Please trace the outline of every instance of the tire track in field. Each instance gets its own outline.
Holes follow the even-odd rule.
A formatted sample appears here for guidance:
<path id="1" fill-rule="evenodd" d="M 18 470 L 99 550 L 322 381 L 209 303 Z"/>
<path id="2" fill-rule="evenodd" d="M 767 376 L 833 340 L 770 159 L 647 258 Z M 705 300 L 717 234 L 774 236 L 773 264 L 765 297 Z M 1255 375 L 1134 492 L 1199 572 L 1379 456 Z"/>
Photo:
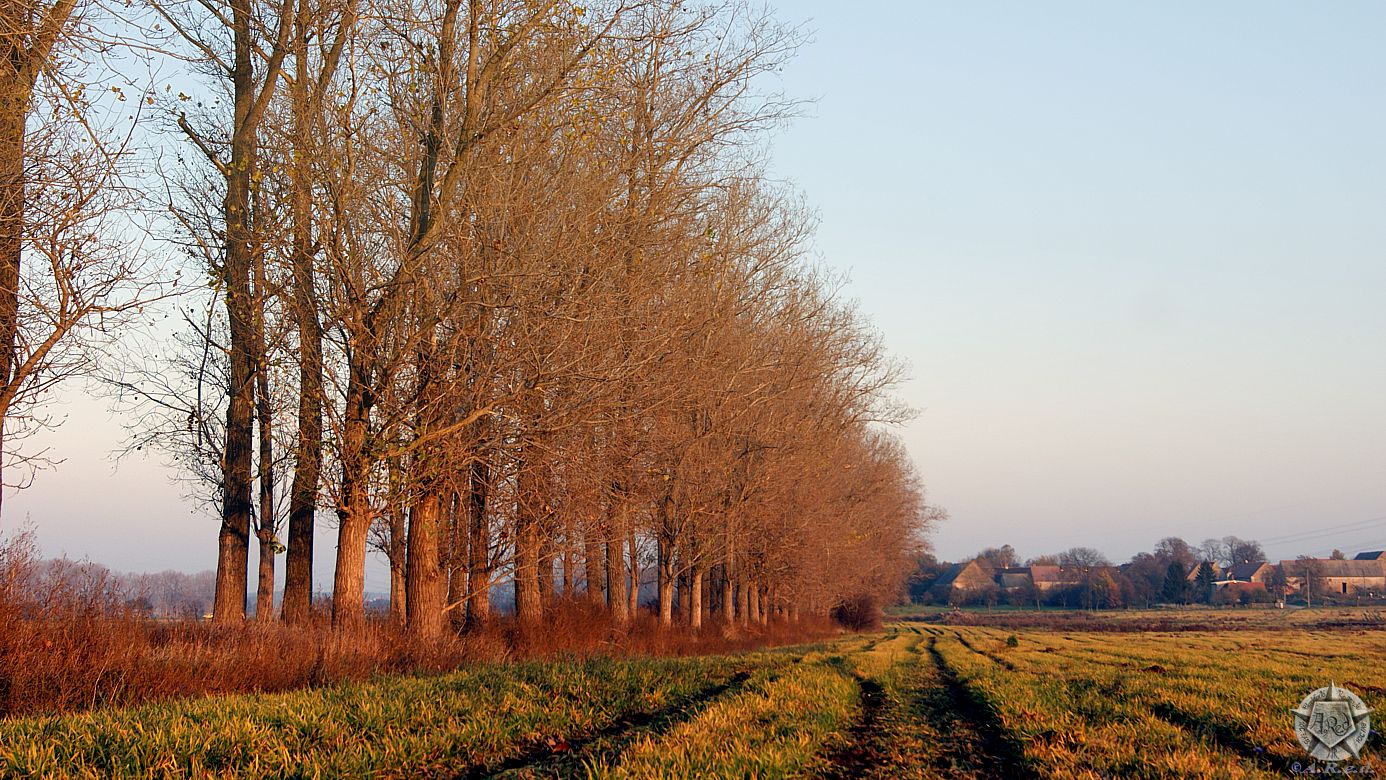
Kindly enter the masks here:
<path id="1" fill-rule="evenodd" d="M 964 647 L 970 651 L 978 655 L 986 658 L 996 663 L 1009 671 L 1015 671 L 1016 667 L 1013 663 L 1005 659 L 994 653 L 980 649 L 972 644 L 958 632 L 954 632 L 957 641 Z"/>
<path id="2" fill-rule="evenodd" d="M 1190 734 L 1193 738 L 1212 743 L 1219 748 L 1234 753 L 1257 766 L 1279 772 L 1287 769 L 1283 762 L 1268 754 L 1263 747 L 1257 745 L 1237 726 L 1183 710 L 1165 701 L 1148 701 L 1148 710 L 1157 717 Z"/>
<path id="3" fill-rule="evenodd" d="M 955 718 L 953 732 L 963 734 L 958 739 L 963 745 L 952 746 L 964 763 L 973 765 L 978 773 L 986 777 L 1032 778 L 1039 777 L 1026 762 L 1018 743 L 1001 722 L 994 709 L 977 695 L 959 676 L 938 651 L 936 637 L 931 637 L 927 649 L 947 697 L 946 702 L 921 702 L 937 711 L 938 716 Z M 975 745 L 977 751 L 957 750 Z"/>
<path id="4" fill-rule="evenodd" d="M 859 689 L 861 715 L 850 731 L 848 743 L 828 757 L 831 767 L 823 776 L 832 780 L 847 780 L 866 776 L 872 768 L 882 764 L 880 740 L 881 735 L 878 726 L 880 715 L 885 706 L 886 698 L 882 686 L 875 681 L 854 671 L 853 676 Z"/>
<path id="5" fill-rule="evenodd" d="M 724 682 L 710 686 L 659 709 L 625 714 L 600 729 L 565 739 L 551 737 L 496 765 L 482 764 L 473 765 L 454 776 L 458 780 L 474 780 L 502 775 L 525 777 L 564 777 L 583 774 L 584 763 L 613 763 L 623 750 L 641 736 L 662 735 L 679 724 L 693 718 L 719 699 L 740 690 L 750 678 L 750 672 L 740 670 Z"/>
<path id="6" fill-rule="evenodd" d="M 1268 769 L 1278 772 L 1288 771 L 1288 764 L 1268 753 L 1264 747 L 1256 744 L 1240 726 L 1204 715 L 1199 715 L 1180 708 L 1167 701 L 1158 699 L 1144 699 L 1139 699 L 1150 714 L 1187 734 L 1192 740 L 1232 754 L 1262 769 Z M 1105 666 L 1133 673 L 1140 672 L 1163 675 L 1169 672 L 1160 663 L 1148 663 L 1152 658 L 1134 655 L 1110 648 L 1091 648 L 1088 655 L 1057 653 L 1060 657 L 1082 664 Z M 1092 657 L 1100 654 L 1106 658 Z"/>

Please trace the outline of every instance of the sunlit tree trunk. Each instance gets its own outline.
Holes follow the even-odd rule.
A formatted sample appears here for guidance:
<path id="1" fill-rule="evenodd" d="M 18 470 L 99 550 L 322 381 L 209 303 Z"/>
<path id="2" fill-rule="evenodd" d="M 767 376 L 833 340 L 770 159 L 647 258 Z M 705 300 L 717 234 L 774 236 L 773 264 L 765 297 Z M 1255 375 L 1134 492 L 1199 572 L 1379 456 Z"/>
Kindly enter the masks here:
<path id="1" fill-rule="evenodd" d="M 657 580 L 659 624 L 665 627 L 671 626 L 673 622 L 673 601 L 675 589 L 675 581 L 673 557 L 672 551 L 668 545 L 661 541 L 658 545 Z"/>
<path id="2" fill-rule="evenodd" d="M 438 553 L 442 498 L 441 491 L 433 486 L 426 486 L 414 505 L 408 535 L 408 557 L 406 569 L 406 601 L 407 625 L 412 636 L 422 641 L 434 641 L 442 636 L 443 628 L 444 586 Z"/>
<path id="3" fill-rule="evenodd" d="M 731 557 L 729 552 L 727 561 L 722 565 L 721 592 L 721 601 L 722 615 L 724 626 L 729 627 L 734 625 L 736 614 L 735 584 L 731 575 Z"/>
<path id="4" fill-rule="evenodd" d="M 624 549 L 626 510 L 626 501 L 622 487 L 618 486 L 612 491 L 612 496 L 607 508 L 606 543 L 606 586 L 607 604 L 613 618 L 619 625 L 629 622 L 631 616 L 628 574 L 626 570 L 626 555 Z"/>
<path id="5" fill-rule="evenodd" d="M 364 621 L 364 570 L 368 536 L 372 518 L 368 489 L 369 467 L 366 452 L 366 440 L 370 403 L 363 366 L 352 366 L 346 396 L 346 415 L 341 445 L 341 503 L 338 510 L 339 528 L 333 591 L 333 627 L 340 629 L 355 629 Z"/>
<path id="6" fill-rule="evenodd" d="M 703 602 L 704 572 L 701 564 L 694 564 L 690 576 L 690 584 L 689 593 L 690 597 L 689 626 L 695 630 L 700 629 L 703 623 Z"/>

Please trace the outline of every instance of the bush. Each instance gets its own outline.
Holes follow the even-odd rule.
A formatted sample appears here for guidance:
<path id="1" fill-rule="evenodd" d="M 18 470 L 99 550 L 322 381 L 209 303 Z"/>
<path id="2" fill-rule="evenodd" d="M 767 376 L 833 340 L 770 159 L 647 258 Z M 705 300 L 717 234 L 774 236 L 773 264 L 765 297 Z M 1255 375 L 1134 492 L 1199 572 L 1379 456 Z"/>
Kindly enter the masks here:
<path id="1" fill-rule="evenodd" d="M 1210 603 L 1217 605 L 1245 605 L 1269 603 L 1274 601 L 1273 597 L 1261 583 L 1242 583 L 1238 582 L 1226 585 L 1221 587 L 1214 593 Z"/>
<path id="2" fill-rule="evenodd" d="M 847 600 L 832 609 L 832 618 L 843 627 L 853 631 L 867 631 L 881 629 L 883 622 L 883 612 L 875 596 L 870 594 L 860 594 Z"/>

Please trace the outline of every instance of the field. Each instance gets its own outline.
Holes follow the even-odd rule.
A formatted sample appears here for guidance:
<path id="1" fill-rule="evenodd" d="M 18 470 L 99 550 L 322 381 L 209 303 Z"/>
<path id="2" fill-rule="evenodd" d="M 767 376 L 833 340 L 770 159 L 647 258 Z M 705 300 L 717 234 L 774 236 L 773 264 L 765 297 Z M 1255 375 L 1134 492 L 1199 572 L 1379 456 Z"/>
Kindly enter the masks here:
<path id="1" fill-rule="evenodd" d="M 1077 632 L 1061 626 L 955 625 L 914 621 L 893 623 L 879 633 L 847 636 L 822 644 L 703 658 L 624 660 L 602 659 L 479 665 L 436 677 L 396 677 L 272 695 L 212 697 L 63 716 L 0 721 L 0 776 L 267 777 L 788 777 L 1282 777 L 1310 764 L 1294 737 L 1290 712 L 1308 691 L 1332 682 L 1347 685 L 1386 718 L 1386 632 L 1320 613 L 1313 620 L 1279 613 L 1227 620 L 1223 630 L 1147 630 L 1130 614 L 1088 622 Z M 1386 773 L 1381 737 L 1373 733 L 1359 768 Z"/>

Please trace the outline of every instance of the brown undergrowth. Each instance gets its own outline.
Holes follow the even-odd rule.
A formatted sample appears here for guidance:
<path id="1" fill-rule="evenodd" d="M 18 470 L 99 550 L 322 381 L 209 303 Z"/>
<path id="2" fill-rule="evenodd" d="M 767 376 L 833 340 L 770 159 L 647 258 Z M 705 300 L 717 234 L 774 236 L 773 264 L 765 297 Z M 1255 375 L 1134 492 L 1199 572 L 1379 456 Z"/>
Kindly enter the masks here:
<path id="1" fill-rule="evenodd" d="M 14 539 L 0 546 L 0 717 L 20 714 L 55 713 L 200 695 L 285 691 L 383 675 L 444 672 L 470 663 L 564 657 L 704 654 L 730 652 L 824 636 L 840 631 L 827 622 L 725 627 L 714 621 L 697 632 L 681 627 L 659 627 L 656 615 L 642 609 L 628 626 L 618 626 L 599 608 L 584 599 L 561 599 L 549 604 L 543 624 L 525 631 L 507 616 L 497 617 L 480 629 L 451 631 L 439 642 L 419 644 L 385 615 L 373 618 L 357 631 L 333 631 L 326 609 L 315 614 L 312 625 L 295 629 L 278 624 L 215 625 L 200 620 L 154 620 L 127 606 L 121 594 L 99 580 L 52 580 L 37 588 L 32 560 Z"/>

